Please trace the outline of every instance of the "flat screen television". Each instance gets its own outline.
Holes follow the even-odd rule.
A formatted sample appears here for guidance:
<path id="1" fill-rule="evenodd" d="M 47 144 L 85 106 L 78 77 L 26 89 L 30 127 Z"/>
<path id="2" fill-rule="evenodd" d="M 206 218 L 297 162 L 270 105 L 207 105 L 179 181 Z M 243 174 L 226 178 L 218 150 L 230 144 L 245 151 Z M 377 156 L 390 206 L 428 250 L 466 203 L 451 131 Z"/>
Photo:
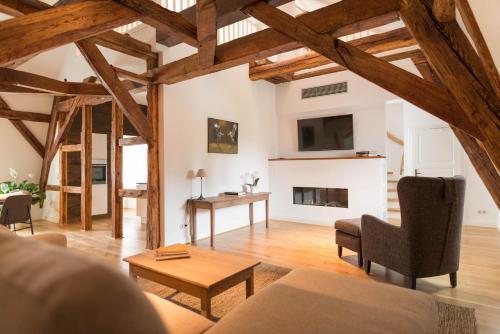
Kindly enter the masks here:
<path id="1" fill-rule="evenodd" d="M 313 151 L 336 150 L 350 150 L 354 149 L 353 129 L 353 114 L 336 116 L 298 120 L 298 143 L 299 151 Z"/>

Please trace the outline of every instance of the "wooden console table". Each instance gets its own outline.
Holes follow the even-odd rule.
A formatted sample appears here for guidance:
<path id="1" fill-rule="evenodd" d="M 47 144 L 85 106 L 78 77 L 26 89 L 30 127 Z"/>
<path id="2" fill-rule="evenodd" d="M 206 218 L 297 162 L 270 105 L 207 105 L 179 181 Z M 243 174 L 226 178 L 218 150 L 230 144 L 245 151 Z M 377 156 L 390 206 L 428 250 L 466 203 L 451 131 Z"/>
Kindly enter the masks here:
<path id="1" fill-rule="evenodd" d="M 224 196 L 224 195 L 213 197 L 209 197 L 202 200 L 194 199 L 188 201 L 188 205 L 190 205 L 191 223 L 192 221 L 191 232 L 191 243 L 196 245 L 197 219 L 197 209 L 203 209 L 210 210 L 210 244 L 212 248 L 214 245 L 215 219 L 215 210 L 218 209 L 247 204 L 249 205 L 249 217 L 250 225 L 253 225 L 254 221 L 253 208 L 253 203 L 260 201 L 265 201 L 266 217 L 266 228 L 269 227 L 269 192 L 260 192 L 262 193 L 249 194 L 242 196 Z"/>

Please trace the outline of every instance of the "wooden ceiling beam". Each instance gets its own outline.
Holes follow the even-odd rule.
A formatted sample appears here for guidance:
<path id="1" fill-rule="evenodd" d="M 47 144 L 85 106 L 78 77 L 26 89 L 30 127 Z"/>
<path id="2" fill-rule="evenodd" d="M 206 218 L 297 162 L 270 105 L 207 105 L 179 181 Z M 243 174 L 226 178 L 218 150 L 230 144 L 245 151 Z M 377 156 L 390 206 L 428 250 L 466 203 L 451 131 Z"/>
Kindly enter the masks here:
<path id="1" fill-rule="evenodd" d="M 253 66 L 250 71 L 250 80 L 259 80 L 308 69 L 329 64 L 332 64 L 331 60 L 316 52 L 312 51 L 304 55 L 279 62 L 271 64 L 265 64 L 258 66 Z M 416 41 L 406 28 L 398 29 L 349 41 L 349 44 L 371 54 L 375 54 L 415 45 Z"/>
<path id="2" fill-rule="evenodd" d="M 473 12 L 467 0 L 456 0 L 456 5 L 466 29 L 476 48 L 480 60 L 485 70 L 493 89 L 496 93 L 496 95 L 500 95 L 500 76 L 490 51 L 477 22 Z"/>
<path id="3" fill-rule="evenodd" d="M 217 11 L 216 0 L 198 0 L 196 4 L 197 8 L 197 36 L 199 44 L 198 53 L 198 57 L 201 67 L 203 68 L 211 66 L 215 63 L 215 54 L 217 43 Z"/>
<path id="4" fill-rule="evenodd" d="M 60 101 L 59 104 L 59 112 L 69 112 L 74 102 L 73 101 L 77 99 L 79 99 L 79 107 L 84 106 L 82 105 L 94 106 L 113 101 L 113 99 L 111 95 L 107 97 L 76 97 L 65 100 Z"/>
<path id="5" fill-rule="evenodd" d="M 314 71 L 298 74 L 294 74 L 289 81 L 295 81 L 315 77 L 335 73 L 349 70 L 342 66 L 333 66 L 335 67 L 330 67 Z M 392 54 L 380 57 L 378 58 L 387 62 L 392 62 L 405 59 L 409 59 L 423 54 L 420 50 L 411 50 L 409 51 L 405 51 Z"/>
<path id="6" fill-rule="evenodd" d="M 60 101 L 58 107 L 60 112 L 69 112 L 72 106 L 75 99 L 79 99 L 79 107 L 84 105 L 93 106 L 99 105 L 105 103 L 111 102 L 113 99 L 111 95 L 99 97 L 89 96 L 78 96 L 66 99 Z M 133 81 L 131 80 L 123 80 L 122 83 L 125 88 L 131 93 L 140 93 L 145 91 L 147 86 L 137 82 L 138 80 Z"/>
<path id="7" fill-rule="evenodd" d="M 36 122 L 49 123 L 50 121 L 50 115 L 46 114 L 30 112 L 13 110 L 9 108 L 0 107 L 0 118 L 6 118 L 12 120 L 20 120 Z"/>
<path id="8" fill-rule="evenodd" d="M 180 14 L 169 10 L 161 6 L 150 0 L 114 0 L 117 2 L 135 11 L 139 12 L 144 17 L 140 18 L 142 22 L 151 26 L 164 33 L 172 35 L 190 45 L 197 48 L 198 44 L 196 26 L 189 22 Z"/>
<path id="9" fill-rule="evenodd" d="M 113 66 L 112 67 L 113 69 L 118 76 L 123 79 L 127 79 L 133 82 L 140 83 L 138 84 L 145 85 L 151 83 L 151 79 L 141 74 L 139 74 L 120 68 Z"/>
<path id="10" fill-rule="evenodd" d="M 238 10 L 256 0 L 216 0 L 217 16 L 217 28 L 221 28 L 248 18 L 249 17 L 245 14 Z M 182 40 L 180 40 L 174 36 L 157 31 L 156 40 L 159 43 L 169 47 L 172 47 L 182 42 Z M 193 25 L 197 25 L 197 6 L 195 5 L 180 12 L 183 17 Z M 276 7 L 290 2 L 294 0 L 271 0 L 267 2 Z"/>
<path id="11" fill-rule="evenodd" d="M 127 117 L 138 132 L 140 136 L 144 138 L 148 143 L 151 142 L 151 127 L 148 120 L 123 83 L 119 79 L 113 68 L 109 65 L 104 57 L 95 44 L 89 41 L 77 41 L 77 45 L 87 61 L 96 74 L 100 79 L 103 84 L 116 101 Z"/>
<path id="12" fill-rule="evenodd" d="M 104 47 L 135 57 L 143 59 L 147 59 L 155 56 L 155 52 L 151 51 L 151 46 L 130 36 L 121 34 L 114 31 L 108 31 L 91 38 L 95 43 Z M 53 8 L 51 6 L 38 0 L 0 0 L 0 11 L 15 17 L 22 16 Z M 20 61 L 17 61 L 8 67 L 14 68 L 20 65 L 20 63 L 30 60 L 31 56 Z M 70 3 L 69 1 L 59 2 L 54 6 L 59 6 Z M 70 1 L 74 3 L 79 1 Z"/>
<path id="13" fill-rule="evenodd" d="M 128 35 L 121 34 L 115 31 L 111 30 L 90 38 L 95 44 L 99 45 L 118 52 L 134 57 L 147 60 L 148 59 L 156 56 L 155 52 L 151 50 L 151 46 Z"/>
<path id="14" fill-rule="evenodd" d="M 47 131 L 45 145 L 45 153 L 43 159 L 40 177 L 39 185 L 41 190 L 44 191 L 47 185 L 50 168 L 51 160 L 49 160 L 56 133 L 58 118 L 58 108 L 60 97 L 54 97 L 50 116 L 50 120 L 49 125 Z"/>
<path id="15" fill-rule="evenodd" d="M 79 3 L 71 4 L 60 7 L 44 10 L 27 15 L 0 22 L 0 42 L 2 46 L 0 50 L 0 66 L 31 55 L 35 55 L 41 52 L 96 35 L 100 33 L 140 19 L 141 15 L 135 11 L 109 0 L 90 0 Z"/>
<path id="16" fill-rule="evenodd" d="M 455 20 L 447 22 L 436 22 L 435 26 L 445 38 L 450 47 L 451 47 L 461 60 L 462 63 L 469 69 L 470 73 L 474 76 L 477 86 L 476 90 L 486 102 L 496 109 L 500 109 L 500 91 L 494 89 L 494 82 L 490 78 L 486 69 L 483 65 L 476 51 L 472 45 L 469 39 Z M 432 0 L 425 0 L 426 2 Z M 430 14 L 429 17 L 433 18 Z M 430 4 L 426 4 L 430 7 Z"/>
<path id="17" fill-rule="evenodd" d="M 439 30 L 438 25 L 422 1 L 415 1 L 403 0 L 400 13 L 406 25 L 417 41 L 430 64 L 437 74 L 440 80 L 463 110 L 467 119 L 477 126 L 481 134 L 481 140 L 488 154 L 496 168 L 500 169 L 500 123 L 499 110 L 495 106 L 495 99 L 485 99 L 482 93 L 483 85 L 476 78 L 460 57 L 444 35 Z M 463 130 L 460 126 L 456 126 Z"/>
<path id="18" fill-rule="evenodd" d="M 0 11 L 10 16 L 16 17 L 21 16 L 48 9 L 52 8 L 50 5 L 41 1 L 35 0 L 0 0 Z"/>
<path id="19" fill-rule="evenodd" d="M 436 18 L 439 22 L 447 22 L 455 20 L 456 9 L 455 4 L 455 0 L 434 0 L 433 7 L 433 13 Z"/>
<path id="20" fill-rule="evenodd" d="M 251 62 L 260 59 L 302 47 L 302 45 L 289 37 L 271 29 L 266 29 L 218 46 L 216 50 L 216 64 L 207 68 L 199 67 L 198 55 L 193 55 L 164 65 L 152 70 L 148 71 L 148 75 L 157 83 L 171 84 Z M 398 20 L 399 0 L 345 0 L 300 16 L 296 19 L 310 26 L 320 33 L 338 37 L 347 35 L 381 26 Z"/>
<path id="21" fill-rule="evenodd" d="M 49 92 L 38 90 L 28 88 L 20 86 L 18 86 L 10 84 L 0 83 L 0 93 L 11 93 L 20 94 L 41 95 L 58 95 Z"/>
<path id="22" fill-rule="evenodd" d="M 340 40 L 317 32 L 306 24 L 279 10 L 262 2 L 258 2 L 243 9 L 245 12 L 284 35 L 296 40 L 315 51 L 324 55 L 333 61 L 379 86 L 397 95 L 436 116 L 468 132 L 477 137 L 481 138 L 482 136 L 477 127 L 464 116 L 460 108 L 444 89 L 417 76 L 362 51 Z"/>
<path id="23" fill-rule="evenodd" d="M 72 103 L 69 112 L 62 117 L 61 117 L 62 121 L 59 126 L 57 134 L 50 148 L 48 154 L 44 158 L 44 162 L 41 169 L 43 169 L 46 163 L 49 169 L 52 161 L 54 157 L 59 150 L 64 141 L 67 136 L 76 117 L 78 112 L 81 108 L 82 104 L 80 103 L 86 98 L 83 96 L 78 96 L 70 100 Z M 61 116 L 62 116 L 59 109 L 59 100 L 55 99 L 53 103 L 52 117 Z M 90 77 L 86 79 L 85 78 L 84 83 L 93 83 L 98 79 L 95 77 Z M 49 126 L 49 131 L 52 131 L 51 127 L 52 125 L 51 123 Z M 56 116 L 53 114 L 57 110 Z M 51 135 L 49 132 L 47 136 Z M 46 140 L 49 140 L 48 136 Z"/>
<path id="24" fill-rule="evenodd" d="M 0 82 L 4 84 L 20 86 L 41 91 L 45 91 L 53 93 L 57 95 L 70 95 L 77 96 L 75 95 L 94 96 L 105 96 L 109 95 L 108 91 L 100 84 L 88 83 L 65 82 L 39 75 L 12 69 L 6 68 L 0 68 Z"/>

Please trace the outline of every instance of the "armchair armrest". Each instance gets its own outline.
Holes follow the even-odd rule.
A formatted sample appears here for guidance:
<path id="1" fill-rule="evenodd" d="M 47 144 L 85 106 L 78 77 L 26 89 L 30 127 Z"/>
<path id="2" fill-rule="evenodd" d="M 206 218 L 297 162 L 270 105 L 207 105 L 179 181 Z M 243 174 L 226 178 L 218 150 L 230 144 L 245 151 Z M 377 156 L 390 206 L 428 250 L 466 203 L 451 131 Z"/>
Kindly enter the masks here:
<path id="1" fill-rule="evenodd" d="M 65 248 L 67 247 L 67 239 L 65 235 L 58 233 L 42 233 L 44 234 L 39 234 L 27 237 L 27 238 L 44 242 L 46 242 L 53 245 L 58 246 Z"/>
<path id="2" fill-rule="evenodd" d="M 405 252 L 405 244 L 401 229 L 400 227 L 392 225 L 376 217 L 369 215 L 362 215 L 362 248 L 363 258 L 367 260 L 372 261 L 390 268 L 397 269 L 401 261 L 401 254 Z"/>

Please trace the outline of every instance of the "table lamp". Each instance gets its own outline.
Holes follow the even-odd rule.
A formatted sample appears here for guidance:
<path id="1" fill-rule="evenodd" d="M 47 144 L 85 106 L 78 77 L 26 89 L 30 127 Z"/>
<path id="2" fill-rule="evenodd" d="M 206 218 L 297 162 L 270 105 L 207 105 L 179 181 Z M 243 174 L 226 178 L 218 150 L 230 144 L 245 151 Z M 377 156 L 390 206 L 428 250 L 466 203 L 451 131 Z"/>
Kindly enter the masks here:
<path id="1" fill-rule="evenodd" d="M 196 177 L 200 177 L 201 178 L 201 182 L 200 184 L 201 186 L 200 195 L 198 199 L 198 200 L 202 200 L 204 199 L 203 194 L 203 178 L 208 176 L 207 171 L 204 169 L 199 169 L 197 172 Z"/>

